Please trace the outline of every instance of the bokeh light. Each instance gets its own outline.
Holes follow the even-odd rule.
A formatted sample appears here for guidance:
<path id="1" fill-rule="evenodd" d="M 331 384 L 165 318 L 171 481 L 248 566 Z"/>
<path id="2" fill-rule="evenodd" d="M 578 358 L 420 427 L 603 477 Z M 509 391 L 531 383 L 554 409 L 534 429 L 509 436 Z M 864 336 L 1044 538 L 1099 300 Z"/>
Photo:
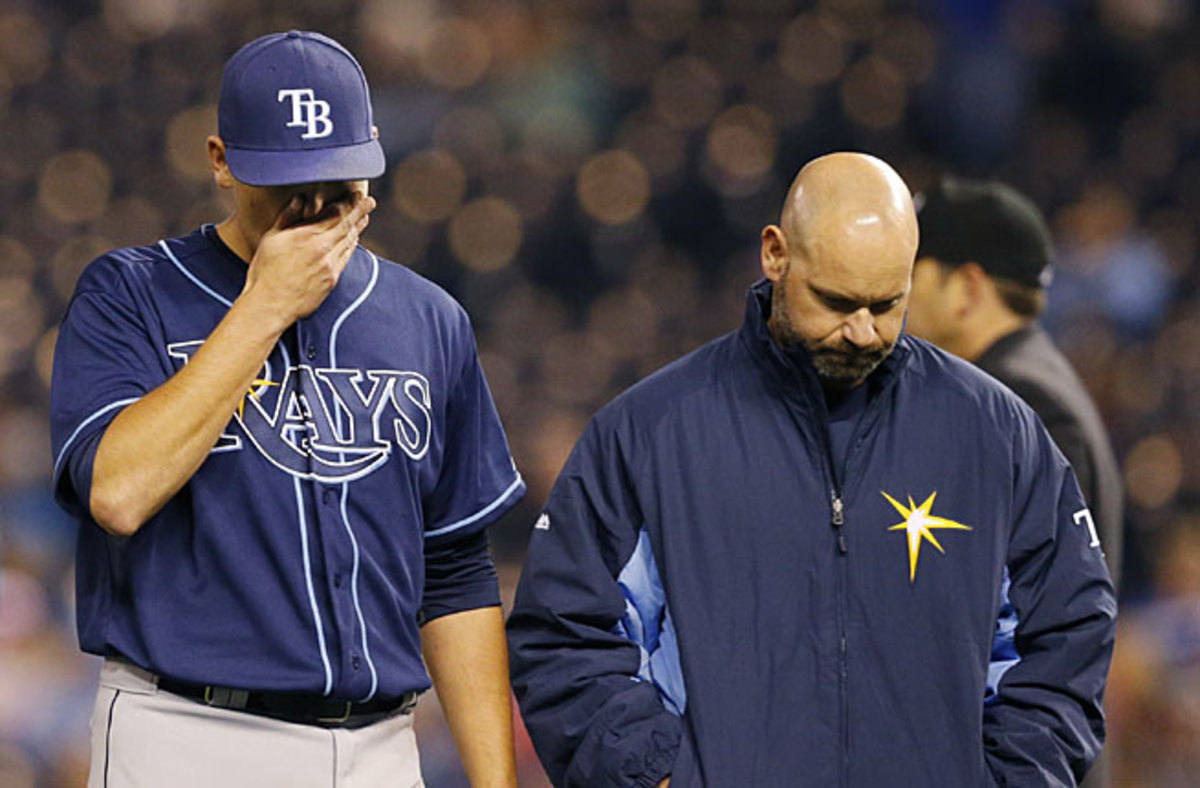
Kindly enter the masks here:
<path id="1" fill-rule="evenodd" d="M 658 115 L 669 124 L 684 129 L 692 129 L 706 124 L 720 107 L 723 96 L 723 85 L 721 77 L 711 65 L 697 57 L 681 57 L 665 63 L 655 75 L 652 88 L 653 104 Z"/>
<path id="2" fill-rule="evenodd" d="M 113 36 L 102 17 L 94 17 L 78 24 L 70 30 L 65 44 L 64 55 L 64 64 L 73 80 L 88 86 L 101 87 L 126 83 L 131 79 L 133 64 L 133 55 L 126 42 Z"/>
<path id="3" fill-rule="evenodd" d="M 57 220 L 66 224 L 73 224 L 93 220 L 103 215 L 107 209 L 113 186 L 113 175 L 108 162 L 96 153 L 89 150 L 76 149 L 63 152 L 51 158 L 44 167 L 39 180 L 37 197 L 39 206 Z"/>
<path id="4" fill-rule="evenodd" d="M 31 348 L 43 331 L 44 309 L 40 298 L 34 288 L 31 280 L 21 277 L 0 277 L 0 374 L 6 374 L 12 370 L 20 355 Z"/>
<path id="5" fill-rule="evenodd" d="M 595 220 L 608 225 L 624 224 L 638 217 L 644 211 L 650 196 L 650 181 L 649 174 L 636 156 L 626 150 L 612 150 L 597 154 L 588 160 L 581 169 L 577 181 L 576 191 L 580 204 L 586 213 Z"/>
<path id="6" fill-rule="evenodd" d="M 479 82 L 487 71 L 491 58 L 491 42 L 479 24 L 471 19 L 464 17 L 451 17 L 439 21 L 426 35 L 420 46 L 419 62 L 422 73 L 430 82 L 439 87 L 451 90 L 462 90 Z"/>
<path id="7" fill-rule="evenodd" d="M 596 54 L 597 62 L 606 77 L 616 86 L 629 89 L 642 86 L 650 82 L 663 60 L 663 52 L 657 43 L 636 32 L 608 31 L 607 34 L 597 35 Z"/>
<path id="8" fill-rule="evenodd" d="M 692 33 L 688 41 L 688 54 L 704 59 L 717 70 L 726 84 L 734 85 L 749 82 L 758 67 L 758 42 L 749 25 L 737 21 L 717 18 L 709 18 L 702 21 Z"/>
<path id="9" fill-rule="evenodd" d="M 683 133 L 657 119 L 652 111 L 644 109 L 627 115 L 616 135 L 617 146 L 634 153 L 654 178 L 664 178 L 678 172 L 685 162 L 686 140 Z"/>
<path id="10" fill-rule="evenodd" d="M 828 15 L 815 13 L 801 15 L 795 18 L 783 31 L 779 41 L 778 54 L 779 67 L 783 73 L 795 81 L 808 85 L 819 85 L 828 83 L 836 79 L 844 69 L 846 57 L 844 35 L 840 26 Z"/>
<path id="11" fill-rule="evenodd" d="M 17 238 L 10 236 L 0 236 L 0 277 L 30 278 L 35 271 L 38 264 L 29 248 Z"/>
<path id="12" fill-rule="evenodd" d="M 566 105 L 554 104 L 541 109 L 529 119 L 524 128 L 524 147 L 527 152 L 543 161 L 556 176 L 569 176 L 595 147 L 595 137 L 590 122 L 579 112 Z"/>
<path id="13" fill-rule="evenodd" d="M 773 121 L 761 108 L 751 105 L 739 105 L 725 110 L 713 123 L 707 139 L 706 152 L 713 163 L 728 175 L 740 180 L 761 178 L 774 166 L 777 147 L 776 133 Z"/>
<path id="14" fill-rule="evenodd" d="M 134 195 L 121 199 L 112 201 L 100 224 L 111 237 L 111 243 L 117 246 L 127 246 L 144 245 L 167 235 L 166 221 L 162 211 L 159 207 L 140 195 Z"/>
<path id="15" fill-rule="evenodd" d="M 504 153 L 504 128 L 494 113 L 482 107 L 466 104 L 453 107 L 436 122 L 433 132 L 433 140 L 436 147 L 444 149 L 456 157 L 465 167 L 477 172 L 499 159 Z"/>
<path id="16" fill-rule="evenodd" d="M 167 34 L 178 21 L 184 0 L 104 0 L 103 7 L 104 18 L 108 27 L 115 35 L 131 41 L 144 41 L 159 38 Z M 191 3 L 201 6 L 205 3 Z"/>
<path id="17" fill-rule="evenodd" d="M 821 89 L 801 83 L 785 75 L 777 63 L 768 61 L 748 82 L 746 93 L 747 100 L 767 111 L 778 125 L 795 130 L 799 130 L 812 120 L 815 102 L 814 94 Z"/>
<path id="18" fill-rule="evenodd" d="M 0 487 L 27 487 L 33 484 L 42 476 L 45 465 L 51 462 L 49 432 L 46 428 L 46 419 L 43 411 L 32 407 L 23 407 L 0 411 Z"/>
<path id="19" fill-rule="evenodd" d="M 207 136 L 217 134 L 217 114 L 215 105 L 205 104 L 190 107 L 180 112 L 170 119 L 167 127 L 166 142 L 167 159 L 174 171 L 188 180 L 199 182 L 212 178 L 212 171 L 205 144 Z"/>
<path id="20" fill-rule="evenodd" d="M 838 23 L 848 40 L 859 41 L 873 39 L 881 33 L 885 25 L 886 13 L 884 0 L 819 0 L 818 6 L 822 12 L 827 13 L 836 18 Z"/>
<path id="21" fill-rule="evenodd" d="M 884 32 L 875 44 L 876 53 L 898 69 L 909 84 L 923 84 L 933 76 L 937 61 L 937 40 L 929 26 L 914 18 L 906 16 L 897 16 L 889 19 Z"/>
<path id="22" fill-rule="evenodd" d="M 426 223 L 443 221 L 451 217 L 461 205 L 467 191 L 467 178 L 464 169 L 454 157 L 445 151 L 435 149 L 416 153 L 408 157 L 396 167 L 392 179 L 392 192 L 394 203 L 399 210 L 415 221 Z"/>
<path id="23" fill-rule="evenodd" d="M 552 213 L 562 190 L 552 168 L 542 157 L 529 153 L 501 156 L 483 168 L 483 187 L 486 192 L 502 198 L 511 203 L 518 211 L 525 222 L 534 222 L 547 217 Z"/>
<path id="24" fill-rule="evenodd" d="M 1158 509 L 1172 501 L 1178 492 L 1183 476 L 1183 459 L 1179 448 L 1169 435 L 1156 434 L 1145 437 L 1134 445 L 1125 459 L 1125 483 L 1129 496 L 1136 505 L 1146 509 Z"/>
<path id="25" fill-rule="evenodd" d="M 0 64 L 12 84 L 30 84 L 41 78 L 50 66 L 52 52 L 50 35 L 44 25 L 32 15 L 20 13 L 2 13 L 0 17 Z"/>
<path id="26" fill-rule="evenodd" d="M 903 77 L 900 71 L 883 57 L 871 56 L 856 63 L 849 68 L 842 83 L 840 92 L 844 111 L 851 120 L 864 127 L 874 130 L 888 129 L 899 124 L 903 118 L 906 107 L 906 90 Z"/>
<path id="27" fill-rule="evenodd" d="M 701 0 L 630 0 L 630 11 L 632 25 L 638 32 L 650 39 L 661 42 L 670 42 L 686 36 L 694 26 L 699 23 Z"/>
<path id="28" fill-rule="evenodd" d="M 479 273 L 495 272 L 511 263 L 520 247 L 523 235 L 520 214 L 511 204 L 497 197 L 484 197 L 468 203 L 461 208 L 450 223 L 449 234 L 450 246 L 456 257 L 465 267 Z"/>

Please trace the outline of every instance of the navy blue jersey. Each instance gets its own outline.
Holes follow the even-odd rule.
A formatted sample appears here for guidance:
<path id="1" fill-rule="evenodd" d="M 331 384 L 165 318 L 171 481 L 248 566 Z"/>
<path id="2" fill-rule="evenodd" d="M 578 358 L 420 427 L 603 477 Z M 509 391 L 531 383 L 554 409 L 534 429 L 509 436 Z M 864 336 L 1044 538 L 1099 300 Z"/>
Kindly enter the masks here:
<path id="1" fill-rule="evenodd" d="M 825 400 L 815 369 L 802 350 L 782 351 L 767 334 L 768 284 L 752 289 L 744 327 L 688 355 L 631 388 L 596 415 L 578 442 L 537 521 L 509 625 L 513 681 L 530 735 L 555 785 L 622 788 L 652 786 L 669 773 L 672 788 L 835 786 L 1071 786 L 1097 754 L 1104 730 L 1100 700 L 1113 643 L 1115 604 L 1109 576 L 1086 522 L 1088 512 L 1069 467 L 1027 405 L 971 365 L 906 336 L 866 384 L 871 394 L 846 441 L 844 462 L 832 463 Z"/>
<path id="2" fill-rule="evenodd" d="M 519 500 L 524 492 L 477 357 L 471 326 L 463 309 L 438 286 L 361 248 L 355 250 L 336 287 L 316 311 L 287 329 L 205 462 L 185 486 L 130 539 L 111 537 L 92 521 L 87 507 L 95 452 L 105 428 L 123 408 L 163 383 L 192 358 L 243 289 L 247 267 L 207 226 L 187 236 L 146 247 L 117 250 L 94 261 L 81 277 L 63 322 L 56 351 L 51 403 L 56 496 L 80 521 L 77 578 L 79 640 L 84 651 L 124 656 L 144 668 L 185 681 L 269 690 L 322 693 L 348 701 L 392 696 L 429 687 L 417 633 L 425 579 L 425 551 L 472 539 Z"/>

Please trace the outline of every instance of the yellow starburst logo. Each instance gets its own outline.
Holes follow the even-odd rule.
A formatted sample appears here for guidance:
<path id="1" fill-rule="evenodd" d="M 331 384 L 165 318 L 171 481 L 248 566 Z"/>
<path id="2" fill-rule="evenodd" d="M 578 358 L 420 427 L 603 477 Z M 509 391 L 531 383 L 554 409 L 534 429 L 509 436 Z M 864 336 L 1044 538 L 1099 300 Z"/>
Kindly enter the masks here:
<path id="1" fill-rule="evenodd" d="M 909 506 L 905 507 L 885 492 L 880 492 L 904 518 L 905 522 L 889 527 L 890 531 L 903 530 L 907 532 L 909 563 L 910 567 L 910 582 L 914 582 L 921 543 L 923 539 L 928 541 L 940 552 L 945 555 L 945 551 L 933 534 L 933 529 L 973 530 L 971 527 L 948 519 L 932 515 L 931 510 L 937 494 L 936 489 L 920 506 L 916 506 L 911 496 L 908 497 Z"/>
<path id="2" fill-rule="evenodd" d="M 244 410 L 246 395 L 253 396 L 256 400 L 260 399 L 258 389 L 270 386 L 279 386 L 280 383 L 260 378 L 257 378 L 252 381 L 250 386 L 239 402 L 237 408 L 237 414 L 239 419 L 244 418 Z"/>

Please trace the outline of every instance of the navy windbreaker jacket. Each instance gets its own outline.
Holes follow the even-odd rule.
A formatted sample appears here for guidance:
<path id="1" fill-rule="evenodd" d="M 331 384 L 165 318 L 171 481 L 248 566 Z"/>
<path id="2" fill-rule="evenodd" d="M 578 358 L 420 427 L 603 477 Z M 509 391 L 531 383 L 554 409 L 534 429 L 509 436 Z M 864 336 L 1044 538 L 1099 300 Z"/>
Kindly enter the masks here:
<path id="1" fill-rule="evenodd" d="M 873 392 L 852 436 L 844 468 L 832 471 L 824 397 L 804 352 L 778 350 L 765 329 L 769 284 L 752 288 L 744 327 L 695 351 L 634 386 L 597 414 L 573 450 L 536 525 L 509 627 L 513 680 L 528 730 L 554 784 L 562 786 L 652 786 L 669 773 L 673 788 L 753 786 L 1073 786 L 1097 754 L 1105 731 L 1100 704 L 1113 642 L 1116 609 L 1111 582 L 1074 476 L 1031 410 L 1003 386 L 970 365 L 906 335 L 867 383 Z"/>

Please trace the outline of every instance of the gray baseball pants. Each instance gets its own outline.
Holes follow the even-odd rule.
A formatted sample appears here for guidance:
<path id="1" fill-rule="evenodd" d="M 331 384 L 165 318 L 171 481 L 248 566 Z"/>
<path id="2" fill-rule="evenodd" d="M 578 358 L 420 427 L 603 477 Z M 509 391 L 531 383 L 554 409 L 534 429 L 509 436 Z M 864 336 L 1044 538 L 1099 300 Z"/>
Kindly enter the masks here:
<path id="1" fill-rule="evenodd" d="M 92 719 L 91 766 L 87 788 L 274 788 L 423 788 L 412 714 L 399 712 L 376 723 L 357 729 L 327 728 L 287 722 L 253 714 L 213 707 L 157 689 L 157 677 L 127 663 L 109 659 L 104 662 Z"/>

